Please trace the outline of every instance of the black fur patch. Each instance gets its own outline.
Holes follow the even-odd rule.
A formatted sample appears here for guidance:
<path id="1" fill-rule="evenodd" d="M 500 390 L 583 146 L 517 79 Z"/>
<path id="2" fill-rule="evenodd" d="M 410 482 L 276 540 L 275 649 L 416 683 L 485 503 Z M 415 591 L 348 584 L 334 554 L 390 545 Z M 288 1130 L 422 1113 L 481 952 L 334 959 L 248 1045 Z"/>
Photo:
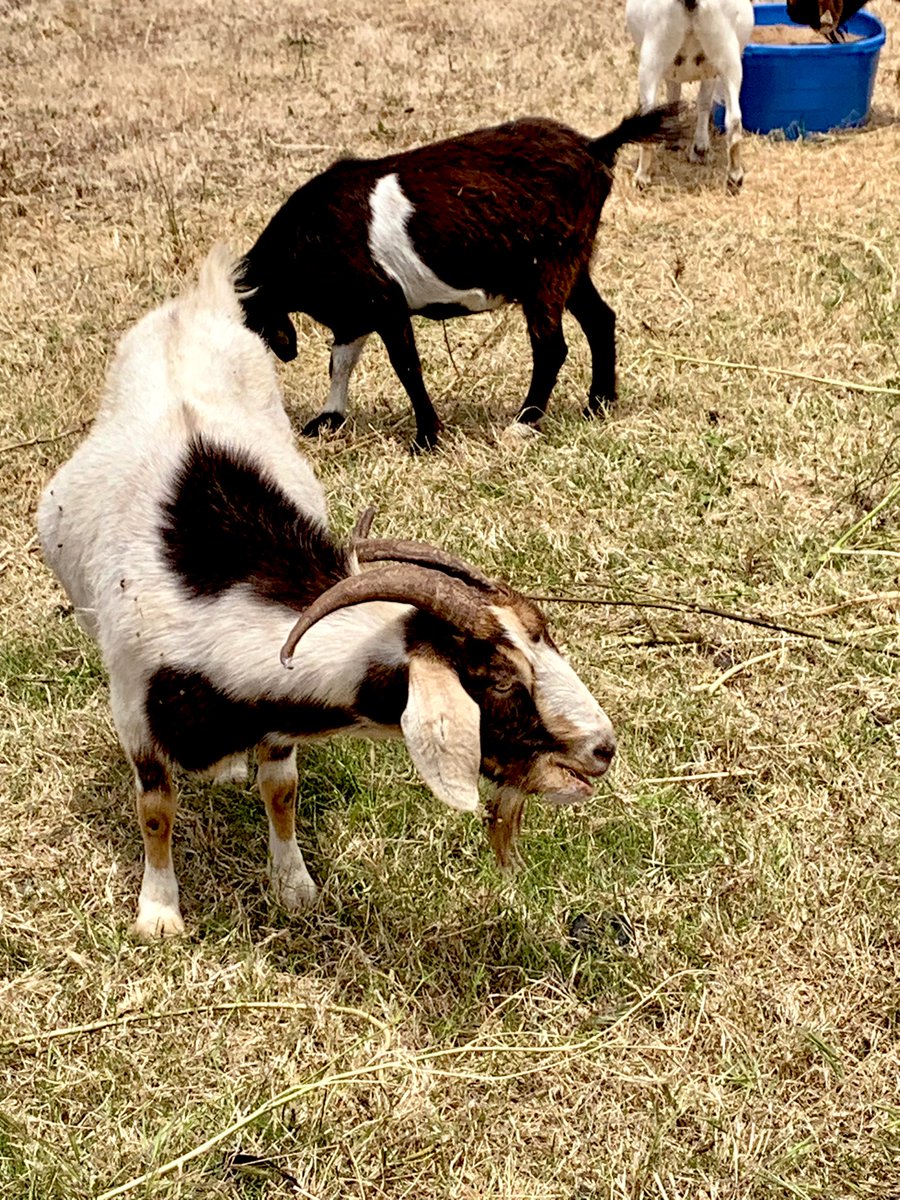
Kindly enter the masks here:
<path id="1" fill-rule="evenodd" d="M 682 3 L 688 12 L 693 12 L 696 8 L 697 0 L 682 0 Z"/>
<path id="2" fill-rule="evenodd" d="M 215 445 L 198 436 L 192 441 L 174 480 L 170 499 L 163 504 L 161 532 L 166 560 L 193 596 L 215 596 L 240 583 L 247 584 L 262 598 L 301 609 L 349 573 L 345 556 L 325 530 L 313 523 L 272 479 L 246 454 L 231 447 Z"/>
<path id="3" fill-rule="evenodd" d="M 169 774 L 165 764 L 152 754 L 140 754 L 134 758 L 134 766 L 143 793 L 168 790 L 171 784 Z"/>
<path id="4" fill-rule="evenodd" d="M 190 771 L 204 770 L 225 757 L 250 748 L 271 734 L 286 738 L 322 735 L 346 730 L 356 724 L 356 715 L 351 711 L 310 701 L 262 697 L 255 701 L 236 700 L 218 688 L 201 672 L 162 667 L 150 679 L 145 702 L 148 723 L 155 742 L 170 759 Z"/>

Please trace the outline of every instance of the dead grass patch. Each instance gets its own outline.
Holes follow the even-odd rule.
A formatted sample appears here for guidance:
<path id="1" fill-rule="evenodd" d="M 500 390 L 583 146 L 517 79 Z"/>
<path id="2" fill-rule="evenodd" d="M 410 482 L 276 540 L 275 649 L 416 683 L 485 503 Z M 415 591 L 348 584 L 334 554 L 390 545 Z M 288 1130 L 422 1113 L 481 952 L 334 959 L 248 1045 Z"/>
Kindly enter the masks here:
<path id="1" fill-rule="evenodd" d="M 434 808 L 400 747 L 332 744 L 307 755 L 300 794 L 303 849 L 325 892 L 317 912 L 290 922 L 266 900 L 264 821 L 252 791 L 184 781 L 176 851 L 191 939 L 174 946 L 134 946 L 125 937 L 140 873 L 128 775 L 113 737 L 100 658 L 74 627 L 36 550 L 32 516 L 40 487 L 93 415 L 109 349 L 127 325 L 189 278 L 213 240 L 246 246 L 287 192 L 344 151 L 371 155 L 523 113 L 548 113 L 598 133 L 636 102 L 636 62 L 620 19 L 588 4 L 381 4 L 119 4 L 28 1 L 3 8 L 0 133 L 0 523 L 0 1193 L 13 1199 L 100 1196 L 150 1172 L 130 1195 L 169 1197 L 302 1196 L 714 1200 L 897 1196 L 900 1129 L 898 894 L 900 718 L 896 659 L 854 646 L 898 651 L 898 480 L 900 113 L 897 48 L 884 47 L 869 128 L 796 144 L 748 137 L 744 195 L 725 197 L 720 144 L 706 167 L 666 154 L 651 192 L 634 191 L 625 150 L 597 248 L 594 277 L 619 314 L 621 403 L 604 423 L 580 421 L 589 363 L 577 329 L 542 439 L 511 451 L 498 439 L 527 382 L 526 343 L 520 315 L 508 311 L 418 330 L 427 377 L 449 430 L 442 454 L 415 462 L 406 455 L 412 416 L 379 346 L 366 349 L 347 430 L 308 447 L 342 530 L 374 499 L 383 532 L 436 540 L 529 590 L 683 602 L 683 609 L 554 606 L 553 627 L 619 727 L 622 751 L 610 787 L 589 811 L 528 810 L 524 869 L 512 884 L 496 876 L 481 829 Z M 299 321 L 300 358 L 281 375 L 297 423 L 316 411 L 326 385 L 327 337 L 310 320 Z M 730 610 L 823 630 L 837 646 L 725 621 L 690 606 Z M 152 1173 L 207 1143 L 211 1148 L 160 1177 Z M 624 940 L 611 914 L 628 913 L 635 935 Z M 872 4 L 896 37 L 894 4 Z"/>

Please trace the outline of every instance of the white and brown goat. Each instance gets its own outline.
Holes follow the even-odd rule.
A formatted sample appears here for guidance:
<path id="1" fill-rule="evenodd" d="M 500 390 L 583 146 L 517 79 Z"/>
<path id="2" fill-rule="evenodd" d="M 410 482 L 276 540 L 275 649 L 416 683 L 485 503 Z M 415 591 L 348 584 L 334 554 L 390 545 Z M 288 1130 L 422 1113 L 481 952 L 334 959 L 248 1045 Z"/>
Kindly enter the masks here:
<path id="1" fill-rule="evenodd" d="M 271 220 L 243 260 L 242 283 L 250 291 L 244 300 L 247 322 L 284 362 L 296 357 L 297 338 L 289 313 L 305 312 L 332 331 L 331 386 L 323 411 L 302 430 L 309 436 L 344 422 L 349 380 L 369 335 L 377 331 L 415 411 L 416 431 L 413 450 L 434 447 L 442 427 L 424 384 L 410 314 L 441 320 L 519 302 L 525 316 L 534 361 L 530 385 L 512 428 L 521 433 L 537 429 L 568 351 L 561 323 L 567 309 L 581 326 L 590 346 L 592 373 L 585 412 L 590 416 L 606 408 L 615 399 L 615 315 L 592 283 L 589 267 L 601 212 L 613 182 L 612 170 L 618 150 L 627 142 L 676 137 L 681 127 L 673 111 L 663 109 L 626 119 L 606 135 L 593 140 L 551 119 L 527 118 L 374 160 L 340 160 L 293 193 Z"/>
<path id="2" fill-rule="evenodd" d="M 61 581 L 84 628 L 98 640 L 110 679 L 111 705 L 121 743 L 134 767 L 145 861 L 135 932 L 145 938 L 183 931 L 171 851 L 176 799 L 171 769 L 214 770 L 255 746 L 259 788 L 268 813 L 272 892 L 288 909 L 311 903 L 317 894 L 295 840 L 296 743 L 340 733 L 403 737 L 420 774 L 437 797 L 457 810 L 478 810 L 480 774 L 500 785 L 490 833 L 500 860 L 509 856 L 524 793 L 542 792 L 559 801 L 584 798 L 611 761 L 615 745 L 611 722 L 555 647 L 536 604 L 463 563 L 424 544 L 359 538 L 341 547 L 329 532 L 322 488 L 294 444 L 270 357 L 262 341 L 244 326 L 229 258 L 215 250 L 202 269 L 198 288 L 150 313 L 122 339 L 110 369 L 102 408 L 88 437 L 48 484 L 40 505 L 39 526 L 45 557 Z M 391 560 L 363 571 L 359 563 Z"/>
<path id="3" fill-rule="evenodd" d="M 754 20 L 752 0 L 626 0 L 626 25 L 639 51 L 639 92 L 641 108 L 646 111 L 655 106 L 660 83 L 665 80 L 668 102 L 678 102 L 684 82 L 700 81 L 695 132 L 689 155 L 692 161 L 704 161 L 709 147 L 709 124 L 717 80 L 723 94 L 728 161 L 727 185 L 732 194 L 740 189 L 744 175 L 741 155 L 742 115 L 739 96 L 743 77 L 742 52 L 752 33 Z M 641 145 L 635 180 L 640 187 L 650 184 L 654 153 L 652 145 Z"/>

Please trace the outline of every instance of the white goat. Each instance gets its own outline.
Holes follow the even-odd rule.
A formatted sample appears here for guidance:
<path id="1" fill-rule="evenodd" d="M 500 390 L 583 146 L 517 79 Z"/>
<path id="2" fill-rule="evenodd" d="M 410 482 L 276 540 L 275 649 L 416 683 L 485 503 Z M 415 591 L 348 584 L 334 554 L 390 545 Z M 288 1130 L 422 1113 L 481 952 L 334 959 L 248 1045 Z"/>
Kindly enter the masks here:
<path id="1" fill-rule="evenodd" d="M 407 542 L 363 540 L 345 550 L 329 534 L 323 492 L 308 464 L 295 450 L 269 352 L 245 326 L 228 254 L 218 249 L 205 262 L 198 288 L 150 313 L 122 339 L 110 369 L 105 397 L 91 434 L 45 489 L 37 519 L 46 559 L 63 583 L 83 627 L 98 640 L 109 675 L 113 717 L 123 747 L 134 767 L 145 860 L 135 932 L 144 938 L 183 932 L 171 847 L 176 804 L 172 766 L 205 772 L 256 746 L 259 788 L 267 809 L 273 892 L 288 909 L 312 902 L 317 894 L 295 840 L 296 743 L 338 732 L 369 736 L 403 736 L 414 762 L 435 795 L 453 807 L 471 812 L 479 807 L 478 780 L 482 772 L 501 785 L 488 828 L 499 860 L 509 857 L 525 792 L 541 791 L 560 802 L 584 798 L 609 765 L 616 744 L 608 718 L 554 646 L 535 604 L 431 546 Z M 295 669 L 286 672 L 277 653 L 294 626 L 289 650 L 303 637 Z M 393 562 L 361 573 L 359 561 Z"/>
<path id="2" fill-rule="evenodd" d="M 742 80 L 742 52 L 751 35 L 754 23 L 752 0 L 626 0 L 626 24 L 639 50 L 639 98 L 642 111 L 653 108 L 661 81 L 665 80 L 668 101 L 678 101 L 682 83 L 700 80 L 695 136 L 689 154 L 691 161 L 703 161 L 709 148 L 709 123 L 717 78 L 724 94 L 728 162 L 727 181 L 729 191 L 736 192 L 742 184 L 744 175 L 741 157 L 742 120 L 739 97 Z M 635 179 L 639 186 L 649 185 L 653 160 L 653 145 L 641 143 Z"/>

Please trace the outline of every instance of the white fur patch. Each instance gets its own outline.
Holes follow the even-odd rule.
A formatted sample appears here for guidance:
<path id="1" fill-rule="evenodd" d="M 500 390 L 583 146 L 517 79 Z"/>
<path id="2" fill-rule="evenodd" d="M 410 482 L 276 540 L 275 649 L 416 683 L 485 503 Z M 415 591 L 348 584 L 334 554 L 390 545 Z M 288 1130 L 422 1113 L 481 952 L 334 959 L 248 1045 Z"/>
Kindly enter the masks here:
<path id="1" fill-rule="evenodd" d="M 171 866 L 167 869 L 155 868 L 145 861 L 142 884 L 138 905 L 138 915 L 132 927 L 132 934 L 144 940 L 153 940 L 160 937 L 177 936 L 185 932 L 184 926 L 179 907 L 178 887 L 174 871 Z"/>
<path id="2" fill-rule="evenodd" d="M 402 287 L 411 311 L 416 312 L 430 305 L 458 305 L 475 312 L 495 309 L 504 303 L 504 296 L 489 296 L 482 288 L 459 290 L 445 283 L 422 261 L 412 243 L 406 226 L 415 208 L 402 191 L 396 173 L 380 178 L 370 196 L 371 221 L 369 231 L 369 247 L 374 259 L 387 275 Z"/>
<path id="3" fill-rule="evenodd" d="M 584 756 L 586 762 L 590 763 L 594 748 L 600 744 L 614 744 L 614 733 L 610 720 L 572 667 L 556 649 L 544 642 L 533 643 L 514 613 L 501 607 L 494 607 L 494 611 L 513 642 L 531 664 L 534 678 L 533 693 L 535 704 L 546 728 L 563 742 L 575 757 Z"/>

